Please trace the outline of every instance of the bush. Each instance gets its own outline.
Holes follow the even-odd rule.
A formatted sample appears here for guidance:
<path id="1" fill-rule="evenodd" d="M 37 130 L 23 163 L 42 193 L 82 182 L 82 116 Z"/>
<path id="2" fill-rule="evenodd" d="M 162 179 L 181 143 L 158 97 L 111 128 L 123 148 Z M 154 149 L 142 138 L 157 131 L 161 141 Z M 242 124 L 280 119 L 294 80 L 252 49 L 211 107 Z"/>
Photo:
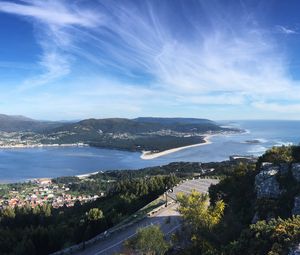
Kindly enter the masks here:
<path id="1" fill-rule="evenodd" d="M 277 218 L 279 219 L 273 219 L 268 222 L 264 221 L 260 221 L 250 226 L 249 229 L 244 230 L 239 239 L 235 242 L 231 243 L 228 248 L 227 253 L 233 255 L 238 255 L 242 254 L 247 255 L 281 255 L 288 254 L 289 249 L 300 242 L 300 216 L 290 218 L 286 219 Z"/>

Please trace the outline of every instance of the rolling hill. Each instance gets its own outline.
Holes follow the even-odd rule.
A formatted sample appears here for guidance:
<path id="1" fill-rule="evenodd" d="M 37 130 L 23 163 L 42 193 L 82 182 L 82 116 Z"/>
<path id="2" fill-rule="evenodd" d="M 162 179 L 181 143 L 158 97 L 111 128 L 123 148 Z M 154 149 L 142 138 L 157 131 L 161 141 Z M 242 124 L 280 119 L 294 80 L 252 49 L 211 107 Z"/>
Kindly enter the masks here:
<path id="1" fill-rule="evenodd" d="M 96 119 L 87 119 L 73 123 L 41 121 L 35 120 L 22 116 L 16 116 L 0 115 L 0 131 L 11 132 L 19 132 L 20 135 L 14 135 L 13 140 L 14 145 L 21 144 L 25 145 L 46 144 L 74 144 L 81 143 L 104 148 L 138 151 L 146 150 L 149 151 L 160 151 L 172 148 L 190 145 L 204 142 L 204 134 L 209 133 L 236 132 L 236 129 L 225 128 L 210 120 L 206 119 L 184 118 L 164 118 L 144 117 L 133 119 L 118 118 Z M 11 145 L 7 143 L 0 138 L 0 140 L 4 146 Z M 8 143 L 12 142 L 12 137 L 9 137 Z"/>
<path id="2" fill-rule="evenodd" d="M 55 128 L 63 124 L 59 122 L 41 121 L 36 120 L 23 116 L 19 115 L 13 116 L 15 115 L 10 115 L 0 114 L 0 131 L 9 132 L 19 132 L 24 131 L 22 132 L 31 131 L 35 132 L 38 131 L 42 131 L 51 128 Z"/>
<path id="3" fill-rule="evenodd" d="M 237 132 L 237 129 L 224 128 L 212 121 L 205 119 L 166 118 L 139 118 L 135 119 L 113 118 L 108 119 L 88 119 L 73 123 L 64 125 L 54 129 L 48 130 L 46 139 L 41 142 L 46 143 L 75 143 L 79 142 L 99 147 L 136 151 L 140 151 L 144 150 L 151 151 L 160 151 L 172 148 L 190 145 L 204 142 L 203 137 L 205 133 Z"/>

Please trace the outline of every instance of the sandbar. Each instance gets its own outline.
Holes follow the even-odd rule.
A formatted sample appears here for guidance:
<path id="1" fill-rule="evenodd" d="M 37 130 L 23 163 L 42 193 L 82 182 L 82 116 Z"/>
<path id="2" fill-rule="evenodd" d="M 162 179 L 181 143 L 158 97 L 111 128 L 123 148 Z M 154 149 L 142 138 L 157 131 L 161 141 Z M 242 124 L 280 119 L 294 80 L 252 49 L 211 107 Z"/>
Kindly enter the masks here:
<path id="1" fill-rule="evenodd" d="M 141 159 L 148 160 L 154 159 L 159 157 L 167 155 L 175 152 L 189 148 L 201 146 L 207 145 L 213 143 L 209 140 L 213 136 L 211 135 L 205 135 L 203 139 L 205 141 L 202 143 L 185 146 L 174 148 L 159 152 L 145 151 L 142 152 Z"/>

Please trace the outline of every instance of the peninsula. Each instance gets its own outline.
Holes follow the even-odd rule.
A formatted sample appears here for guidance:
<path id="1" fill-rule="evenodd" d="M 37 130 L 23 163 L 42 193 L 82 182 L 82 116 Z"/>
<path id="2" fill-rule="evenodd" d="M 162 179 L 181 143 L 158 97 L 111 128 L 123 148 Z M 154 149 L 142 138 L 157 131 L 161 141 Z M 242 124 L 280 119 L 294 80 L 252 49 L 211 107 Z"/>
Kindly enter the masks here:
<path id="1" fill-rule="evenodd" d="M 153 159 L 163 156 L 179 151 L 190 148 L 195 147 L 211 144 L 210 138 L 214 135 L 205 135 L 203 139 L 204 142 L 202 143 L 189 145 L 175 148 L 159 152 L 147 151 L 143 151 L 140 159 L 149 160 Z"/>
<path id="2" fill-rule="evenodd" d="M 102 148 L 124 150 L 130 151 L 143 152 L 142 159 L 150 159 L 158 157 L 187 148 L 207 144 L 211 135 L 241 132 L 241 130 L 228 127 L 223 127 L 219 124 L 213 121 L 207 119 L 185 118 L 161 118 L 145 117 L 133 119 L 118 118 L 100 119 L 88 119 L 76 122 L 55 122 L 39 121 L 20 116 L 16 116 L 0 115 L 1 119 L 0 128 L 0 148 L 15 148 L 53 146 L 92 146 Z"/>

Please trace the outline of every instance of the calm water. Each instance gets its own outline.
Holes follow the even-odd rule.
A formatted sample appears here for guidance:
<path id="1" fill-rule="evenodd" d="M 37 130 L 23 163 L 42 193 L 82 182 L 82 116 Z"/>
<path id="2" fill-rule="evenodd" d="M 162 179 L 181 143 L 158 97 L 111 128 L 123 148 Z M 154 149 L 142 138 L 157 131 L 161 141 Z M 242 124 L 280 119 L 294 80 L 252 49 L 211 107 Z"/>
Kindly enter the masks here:
<path id="1" fill-rule="evenodd" d="M 144 160 L 140 159 L 140 153 L 84 147 L 42 148 L 14 149 L 6 149 L 0 150 L 0 182 L 8 182 L 20 181 L 33 178 L 46 177 L 52 177 L 82 174 L 101 170 L 122 169 L 136 169 L 145 167 L 165 164 L 176 161 L 194 161 L 199 162 L 220 161 L 228 159 L 229 156 L 234 154 L 245 155 L 259 155 L 272 146 L 292 143 L 297 145 L 300 141 L 300 121 L 240 121 L 236 122 L 224 122 L 224 124 L 246 129 L 248 132 L 244 134 L 225 136 L 216 136 L 211 139 L 213 143 L 208 145 L 191 148 L 174 153 L 152 160 Z M 246 140 L 260 140 L 260 144 L 251 144 L 246 142 Z"/>

